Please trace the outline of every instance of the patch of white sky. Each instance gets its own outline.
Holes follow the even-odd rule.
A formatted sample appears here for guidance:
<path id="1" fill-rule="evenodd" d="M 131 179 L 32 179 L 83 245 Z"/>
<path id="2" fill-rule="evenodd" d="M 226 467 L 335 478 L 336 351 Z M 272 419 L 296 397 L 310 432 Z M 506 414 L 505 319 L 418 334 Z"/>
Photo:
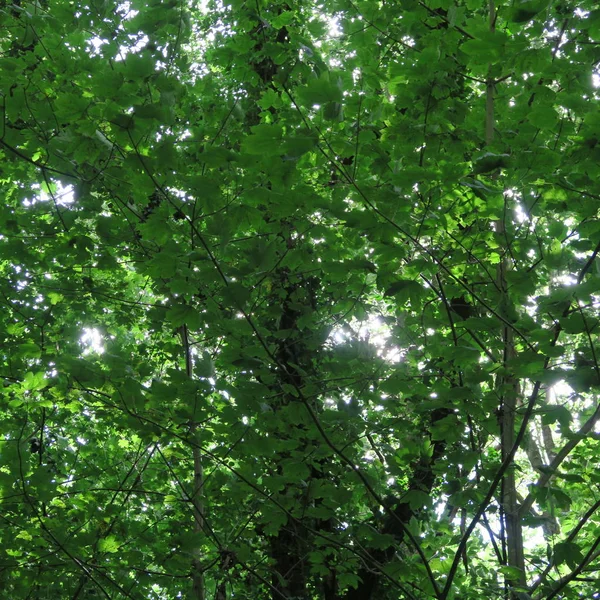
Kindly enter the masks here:
<path id="1" fill-rule="evenodd" d="M 131 45 L 121 45 L 119 48 L 119 53 L 115 58 L 116 62 L 124 60 L 127 54 L 132 53 L 136 53 L 142 50 L 150 40 L 146 34 L 139 36 L 131 33 L 130 40 L 135 43 Z M 101 54 L 101 47 L 105 45 L 110 41 L 94 35 L 88 42 L 89 53 L 92 57 Z M 131 19 L 137 15 L 139 11 L 132 9 L 130 1 L 125 1 L 118 6 L 117 11 L 123 21 Z M 124 29 L 122 24 L 118 24 L 118 28 L 121 32 Z"/>
<path id="2" fill-rule="evenodd" d="M 74 189 L 72 185 L 65 185 L 58 181 L 56 183 L 56 190 L 51 194 L 47 191 L 39 184 L 33 184 L 31 187 L 33 195 L 23 200 L 23 205 L 29 207 L 41 202 L 53 201 L 59 206 L 68 206 L 73 204 L 75 200 L 74 193 Z"/>

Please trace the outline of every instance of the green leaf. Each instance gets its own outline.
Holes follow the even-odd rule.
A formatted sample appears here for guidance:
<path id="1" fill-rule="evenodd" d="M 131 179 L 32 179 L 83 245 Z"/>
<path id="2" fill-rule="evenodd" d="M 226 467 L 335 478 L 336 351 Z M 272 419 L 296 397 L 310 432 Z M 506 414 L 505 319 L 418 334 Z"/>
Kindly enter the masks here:
<path id="1" fill-rule="evenodd" d="M 312 132 L 308 131 L 303 134 L 301 130 L 298 135 L 294 135 L 286 138 L 283 147 L 284 152 L 287 157 L 292 157 L 296 158 L 301 156 L 315 147 L 318 141 L 318 137 Z"/>
<path id="2" fill-rule="evenodd" d="M 510 155 L 505 153 L 501 154 L 498 154 L 490 152 L 484 152 L 476 157 L 473 162 L 473 172 L 476 174 L 485 174 L 497 171 L 499 169 L 505 168 L 509 166 Z"/>
<path id="3" fill-rule="evenodd" d="M 201 356 L 194 360 L 194 368 L 195 372 L 198 377 L 203 377 L 207 378 L 215 376 L 215 366 L 210 353 L 204 351 Z"/>
<path id="4" fill-rule="evenodd" d="M 511 21 L 515 23 L 525 23 L 531 20 L 549 5 L 549 0 L 517 0 L 512 7 L 511 17 Z"/>
<path id="5" fill-rule="evenodd" d="M 323 115 L 326 120 L 340 122 L 344 120 L 343 105 L 341 102 L 328 102 L 324 104 L 323 111 Z"/>
<path id="6" fill-rule="evenodd" d="M 549 487 L 549 493 L 553 499 L 555 504 L 557 507 L 568 511 L 572 503 L 571 498 L 562 490 L 558 488 L 554 487 Z"/>
<path id="7" fill-rule="evenodd" d="M 418 511 L 423 509 L 429 507 L 431 500 L 430 495 L 419 490 L 410 490 L 402 496 L 402 502 L 407 503 L 410 505 L 411 510 Z"/>
<path id="8" fill-rule="evenodd" d="M 475 62 L 481 64 L 497 60 L 501 57 L 506 40 L 506 37 L 501 32 L 497 31 L 493 33 L 487 32 L 486 37 L 469 39 L 461 45 L 461 50 L 474 59 Z"/>
<path id="9" fill-rule="evenodd" d="M 329 103 L 341 103 L 343 98 L 341 78 L 334 72 L 324 71 L 319 78 L 313 79 L 305 86 L 297 90 L 297 95 L 301 104 L 305 106 L 311 107 L 315 105 L 325 105 Z"/>
<path id="10" fill-rule="evenodd" d="M 265 522 L 264 531 L 266 536 L 273 536 L 277 534 L 280 530 L 287 522 L 287 516 L 283 513 L 279 511 L 273 510 L 266 515 L 263 515 L 263 519 Z"/>
<path id="11" fill-rule="evenodd" d="M 200 327 L 201 321 L 201 317 L 198 312 L 198 310 L 191 306 L 186 304 L 176 304 L 167 310 L 167 318 L 173 327 L 177 328 L 185 325 L 190 328 L 193 329 Z"/>
<path id="12" fill-rule="evenodd" d="M 385 291 L 384 295 L 388 297 L 391 296 L 405 295 L 411 291 L 416 289 L 420 290 L 421 288 L 420 284 L 413 280 L 398 280 L 391 284 Z"/>
<path id="13" fill-rule="evenodd" d="M 531 124 L 542 129 L 552 129 L 557 125 L 558 115 L 552 106 L 544 105 L 540 106 L 538 105 L 533 108 L 528 118 L 528 119 Z"/>
<path id="14" fill-rule="evenodd" d="M 107 536 L 107 537 L 100 539 L 98 543 L 98 548 L 100 552 L 115 553 L 119 551 L 120 544 L 114 536 Z"/>
<path id="15" fill-rule="evenodd" d="M 24 358 L 39 358 L 41 355 L 41 351 L 40 347 L 36 344 L 32 342 L 28 342 L 19 345 L 17 355 Z"/>
<path id="16" fill-rule="evenodd" d="M 554 545 L 553 554 L 553 563 L 558 566 L 565 563 L 572 569 L 577 568 L 583 560 L 583 555 L 579 546 L 573 542 L 563 541 L 565 542 L 560 542 Z"/>
<path id="17" fill-rule="evenodd" d="M 162 104 L 154 103 L 135 107 L 134 114 L 135 118 L 146 119 L 155 119 L 159 120 L 164 117 L 164 113 Z"/>
<path id="18" fill-rule="evenodd" d="M 33 391 L 40 390 L 44 388 L 48 385 L 48 381 L 45 376 L 44 372 L 38 372 L 34 373 L 30 372 L 27 372 L 23 380 L 22 386 L 24 390 Z"/>
<path id="19" fill-rule="evenodd" d="M 242 144 L 242 150 L 246 153 L 251 155 L 266 156 L 271 156 L 282 155 L 285 153 L 283 145 L 283 128 L 279 125 L 272 125 L 262 124 L 252 127 L 252 134 L 246 137 Z"/>
<path id="20" fill-rule="evenodd" d="M 564 406 L 550 405 L 538 410 L 542 415 L 542 424 L 548 425 L 559 422 L 562 427 L 568 429 L 572 420 L 572 415 L 568 408 Z"/>
<path id="21" fill-rule="evenodd" d="M 520 569 L 515 567 L 507 566 L 499 566 L 499 572 L 505 575 L 506 579 L 512 581 L 517 581 L 521 580 L 524 572 Z"/>
<path id="22" fill-rule="evenodd" d="M 280 13 L 277 17 L 271 20 L 271 24 L 274 28 L 279 29 L 286 26 L 291 24 L 294 20 L 295 14 L 293 11 L 289 10 L 288 11 L 284 11 Z"/>
<path id="23" fill-rule="evenodd" d="M 125 77 L 130 80 L 145 79 L 153 75 L 156 69 L 156 65 L 155 62 L 149 54 L 143 53 L 139 54 L 129 53 L 126 57 L 124 63 L 124 68 L 123 73 Z"/>

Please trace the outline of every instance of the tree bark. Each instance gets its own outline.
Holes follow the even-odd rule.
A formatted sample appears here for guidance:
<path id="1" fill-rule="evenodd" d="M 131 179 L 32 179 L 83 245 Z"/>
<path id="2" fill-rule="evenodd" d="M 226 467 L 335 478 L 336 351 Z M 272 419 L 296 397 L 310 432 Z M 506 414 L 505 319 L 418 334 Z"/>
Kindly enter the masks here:
<path id="1" fill-rule="evenodd" d="M 195 421 L 195 413 L 191 426 L 190 431 L 194 444 L 192 449 L 193 463 L 193 479 L 191 503 L 192 505 L 194 531 L 198 536 L 198 543 L 200 543 L 203 523 L 204 521 L 204 507 L 202 499 L 202 494 L 204 479 L 202 460 L 198 442 L 198 425 Z M 205 600 L 205 592 L 204 579 L 200 556 L 201 552 L 199 548 L 192 562 L 192 598 L 195 600 Z M 186 373 L 189 379 L 193 378 L 193 365 L 187 327 L 184 324 L 181 328 L 181 335 L 184 352 L 186 368 Z"/>
<path id="2" fill-rule="evenodd" d="M 502 333 L 504 374 L 498 378 L 497 385 L 500 401 L 501 452 L 503 461 L 510 455 L 515 442 L 516 409 L 520 390 L 518 380 L 509 374 L 510 364 L 516 357 L 513 329 L 506 324 L 502 324 Z M 515 465 L 513 464 L 506 472 L 502 485 L 501 497 L 507 553 L 507 566 L 518 569 L 518 575 L 506 578 L 510 586 L 522 586 L 526 585 L 522 532 L 516 486 Z M 486 83 L 486 144 L 491 145 L 494 137 L 495 123 L 494 111 L 495 89 L 495 81 L 490 73 Z M 497 286 L 500 292 L 500 303 L 505 317 L 509 318 L 506 310 L 510 305 L 506 275 L 510 266 L 505 255 L 497 267 Z M 489 29 L 492 36 L 495 32 L 496 13 L 494 0 L 489 0 Z M 501 218 L 495 222 L 495 230 L 499 238 L 506 234 L 506 209 Z"/>

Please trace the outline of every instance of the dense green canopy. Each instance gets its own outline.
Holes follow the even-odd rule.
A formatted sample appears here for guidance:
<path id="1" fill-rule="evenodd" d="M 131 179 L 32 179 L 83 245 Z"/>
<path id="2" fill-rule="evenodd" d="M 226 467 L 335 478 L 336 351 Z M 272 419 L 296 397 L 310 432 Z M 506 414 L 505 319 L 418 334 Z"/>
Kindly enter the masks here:
<path id="1" fill-rule="evenodd" d="M 600 11 L 593 0 L 421 0 L 286 0 L 131 1 L 3 0 L 0 4 L 0 303 L 0 377 L 0 581 L 3 597 L 14 599 L 372 600 L 589 599 L 600 597 L 600 355 L 599 333 L 600 279 Z"/>

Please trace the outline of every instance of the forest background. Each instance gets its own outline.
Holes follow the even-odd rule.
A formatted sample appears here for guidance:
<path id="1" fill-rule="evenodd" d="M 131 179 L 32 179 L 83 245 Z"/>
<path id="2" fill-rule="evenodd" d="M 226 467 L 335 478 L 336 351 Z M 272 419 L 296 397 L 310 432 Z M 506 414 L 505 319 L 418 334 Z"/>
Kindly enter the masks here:
<path id="1" fill-rule="evenodd" d="M 600 277 L 600 110 L 600 11 L 592 0 L 432 0 L 212 1 L 207 2 L 4 0 L 0 4 L 0 342 L 0 581 L 4 596 L 13 599 L 375 600 L 582 599 L 600 598 L 600 372 L 598 352 Z"/>

